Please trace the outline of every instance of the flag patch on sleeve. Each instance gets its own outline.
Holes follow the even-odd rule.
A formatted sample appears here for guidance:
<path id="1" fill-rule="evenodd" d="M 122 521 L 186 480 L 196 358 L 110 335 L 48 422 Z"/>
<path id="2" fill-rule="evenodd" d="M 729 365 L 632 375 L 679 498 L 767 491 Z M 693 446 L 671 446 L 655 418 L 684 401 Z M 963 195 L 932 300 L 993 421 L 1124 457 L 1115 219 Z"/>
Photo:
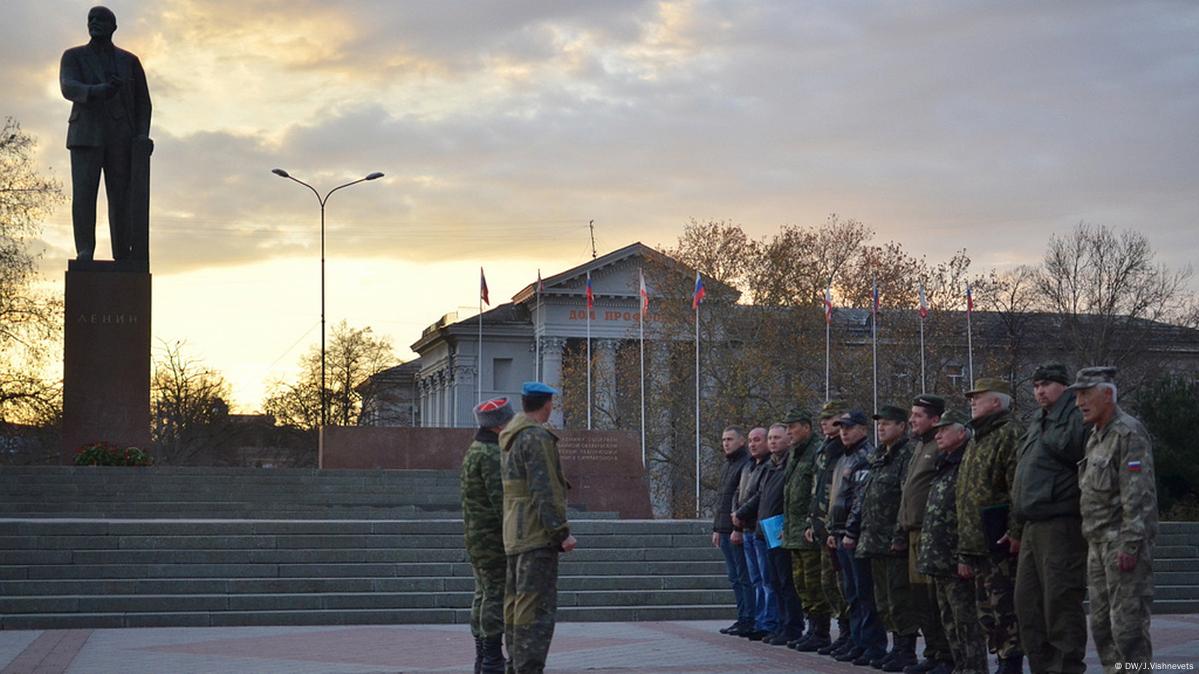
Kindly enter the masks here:
<path id="1" fill-rule="evenodd" d="M 1142 462 L 1137 460 L 1127 462 L 1127 467 L 1130 472 L 1141 472 Z"/>

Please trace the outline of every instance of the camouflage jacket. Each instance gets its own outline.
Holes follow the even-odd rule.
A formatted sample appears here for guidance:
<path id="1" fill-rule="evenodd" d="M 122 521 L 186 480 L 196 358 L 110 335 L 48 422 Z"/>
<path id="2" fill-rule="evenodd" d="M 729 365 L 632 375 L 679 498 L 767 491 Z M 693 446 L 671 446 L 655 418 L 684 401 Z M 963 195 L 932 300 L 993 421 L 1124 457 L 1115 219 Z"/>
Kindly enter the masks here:
<path id="1" fill-rule="evenodd" d="M 812 528 L 814 533 L 814 540 L 823 542 L 829 533 L 828 511 L 829 501 L 829 491 L 831 486 L 833 469 L 844 452 L 844 448 L 838 436 L 824 439 L 814 459 L 814 476 L 811 501 L 809 511 L 808 528 Z"/>
<path id="2" fill-rule="evenodd" d="M 1078 463 L 1084 456 L 1087 432 L 1073 391 L 1065 391 L 1049 410 L 1038 410 L 1021 441 L 1011 494 L 1012 508 L 1009 526 L 1012 538 L 1020 540 L 1024 522 L 1045 520 L 1066 516 L 1079 517 L 1079 498 Z"/>
<path id="3" fill-rule="evenodd" d="M 465 547 L 472 563 L 477 566 L 504 566 L 506 558 L 504 552 L 502 523 L 503 509 L 503 484 L 501 476 L 500 453 L 497 434 L 489 430 L 479 429 L 463 460 L 460 473 L 460 483 L 464 528 Z"/>
<path id="4" fill-rule="evenodd" d="M 936 463 L 936 470 L 931 482 L 917 550 L 917 569 L 921 574 L 942 577 L 956 577 L 957 569 L 958 525 L 957 488 L 960 467 L 965 450 L 963 445 L 949 454 L 939 453 Z"/>
<path id="5" fill-rule="evenodd" d="M 503 540 L 506 554 L 511 555 L 546 547 L 557 549 L 570 534 L 566 514 L 566 491 L 569 487 L 562 470 L 557 447 L 557 437 L 542 425 L 522 414 L 517 415 L 500 434 L 501 460 L 501 472 L 503 479 Z"/>
<path id="6" fill-rule="evenodd" d="M 961 476 L 957 484 L 957 497 L 959 540 L 959 554 L 963 558 L 990 556 L 1001 533 L 995 537 L 995 541 L 988 540 L 983 529 L 983 509 L 992 506 L 1010 504 L 1010 495 L 1017 457 L 1017 446 L 1022 432 L 1010 412 L 1000 412 L 972 421 L 970 425 L 974 434 L 969 442 L 960 470 Z"/>
<path id="7" fill-rule="evenodd" d="M 865 484 L 870 472 L 870 462 L 874 454 L 874 448 L 868 439 L 864 439 L 855 446 L 848 449 L 837 461 L 834 467 L 829 493 L 829 528 L 832 534 L 847 534 L 847 528 L 851 515 L 855 509 L 860 509 Z"/>
<path id="8" fill-rule="evenodd" d="M 1081 506 L 1084 535 L 1089 542 L 1116 542 L 1127 554 L 1136 554 L 1142 546 L 1151 545 L 1156 538 L 1158 523 L 1154 466 L 1150 436 L 1138 420 L 1117 407 L 1116 414 L 1105 427 L 1092 429 L 1086 445 L 1086 457 L 1080 464 Z"/>
<path id="9" fill-rule="evenodd" d="M 934 440 L 935 432 L 930 431 L 924 435 L 910 441 L 913 446 L 908 471 L 902 490 L 898 513 L 895 540 L 905 547 L 908 541 L 906 532 L 921 529 L 929 489 L 937 468 L 937 460 L 940 453 Z"/>
<path id="10" fill-rule="evenodd" d="M 880 448 L 874 454 L 858 505 L 851 513 L 847 527 L 847 535 L 856 538 L 856 557 L 864 558 L 907 555 L 890 551 L 895 538 L 896 524 L 902 490 L 912 455 L 912 444 L 904 437 L 896 446 Z"/>
<path id="11" fill-rule="evenodd" d="M 805 444 L 790 448 L 791 457 L 788 463 L 784 493 L 785 510 L 783 540 L 783 547 L 790 549 L 817 549 L 816 543 L 809 543 L 804 539 L 803 534 L 808 525 L 808 518 L 816 466 L 815 462 L 821 442 L 818 436 L 814 433 Z"/>

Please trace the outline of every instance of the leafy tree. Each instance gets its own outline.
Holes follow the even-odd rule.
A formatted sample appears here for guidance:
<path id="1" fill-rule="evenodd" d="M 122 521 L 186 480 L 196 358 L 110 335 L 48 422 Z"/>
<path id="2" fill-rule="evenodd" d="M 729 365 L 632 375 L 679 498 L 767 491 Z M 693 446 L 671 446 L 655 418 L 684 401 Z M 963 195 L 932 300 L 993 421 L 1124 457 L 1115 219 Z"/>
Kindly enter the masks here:
<path id="1" fill-rule="evenodd" d="M 1181 512 L 1188 503 L 1191 515 L 1185 519 L 1199 519 L 1199 449 L 1195 444 L 1195 438 L 1199 436 L 1199 382 L 1192 378 L 1170 375 L 1157 380 L 1140 392 L 1135 409 L 1154 439 L 1153 453 L 1158 487 L 1158 509 L 1169 519 L 1184 519 L 1181 515 L 1170 515 L 1171 511 Z"/>
<path id="2" fill-rule="evenodd" d="M 389 338 L 375 336 L 370 327 L 352 328 L 344 321 L 334 326 L 326 354 L 326 397 L 328 424 L 333 425 L 356 425 L 361 412 L 362 394 L 356 389 L 363 381 L 399 363 Z M 279 423 L 305 429 L 318 428 L 321 420 L 321 355 L 319 347 L 315 346 L 300 358 L 300 379 L 294 382 L 275 381 L 269 387 L 263 410 L 275 417 Z"/>
<path id="3" fill-rule="evenodd" d="M 0 129 L 0 421 L 39 424 L 53 423 L 61 414 L 61 384 L 45 379 L 43 372 L 50 356 L 61 342 L 61 302 L 36 289 L 38 254 L 31 251 L 41 230 L 41 222 L 63 198 L 59 182 L 40 174 L 33 162 L 34 138 L 22 131 L 17 121 L 7 118 Z"/>

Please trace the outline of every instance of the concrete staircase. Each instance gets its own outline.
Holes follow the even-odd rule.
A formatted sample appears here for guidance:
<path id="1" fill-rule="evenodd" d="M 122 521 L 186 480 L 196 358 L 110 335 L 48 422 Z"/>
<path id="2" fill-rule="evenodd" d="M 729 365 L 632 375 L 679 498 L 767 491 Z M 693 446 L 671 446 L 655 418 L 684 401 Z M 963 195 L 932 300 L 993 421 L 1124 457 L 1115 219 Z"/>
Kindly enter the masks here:
<path id="1" fill-rule="evenodd" d="M 0 629 L 33 629 L 81 627 L 336 624 L 467 623 L 474 581 L 463 550 L 460 520 L 124 520 L 120 519 L 0 519 Z M 581 520 L 573 523 L 581 548 L 562 559 L 559 603 L 561 620 L 577 621 L 712 619 L 731 616 L 732 595 L 723 576 L 723 560 L 708 540 L 710 525 L 694 521 Z"/>
<path id="2" fill-rule="evenodd" d="M 52 467 L 0 467 L 0 629 L 144 626 L 447 623 L 467 622 L 473 581 L 463 548 L 456 474 L 436 471 L 338 471 L 198 468 L 140 469 Z M 559 603 L 562 621 L 732 619 L 734 613 L 720 553 L 710 545 L 710 524 L 704 521 L 618 521 L 609 513 L 572 513 L 579 549 L 562 560 Z M 1156 613 L 1199 613 L 1199 523 L 1163 523 L 1155 552 Z"/>

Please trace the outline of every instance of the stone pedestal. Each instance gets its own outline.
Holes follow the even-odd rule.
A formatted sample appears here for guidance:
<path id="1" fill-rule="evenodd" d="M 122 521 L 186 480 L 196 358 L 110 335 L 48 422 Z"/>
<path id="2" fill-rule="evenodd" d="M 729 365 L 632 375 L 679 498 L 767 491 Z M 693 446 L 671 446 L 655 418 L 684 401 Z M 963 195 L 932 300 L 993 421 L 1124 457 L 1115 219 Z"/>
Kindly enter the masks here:
<path id="1" fill-rule="evenodd" d="M 63 461 L 73 463 L 74 451 L 84 444 L 99 441 L 148 449 L 150 444 L 150 404 L 151 276 L 144 263 L 88 262 L 72 261 L 66 273 L 64 353 L 63 426 Z"/>

